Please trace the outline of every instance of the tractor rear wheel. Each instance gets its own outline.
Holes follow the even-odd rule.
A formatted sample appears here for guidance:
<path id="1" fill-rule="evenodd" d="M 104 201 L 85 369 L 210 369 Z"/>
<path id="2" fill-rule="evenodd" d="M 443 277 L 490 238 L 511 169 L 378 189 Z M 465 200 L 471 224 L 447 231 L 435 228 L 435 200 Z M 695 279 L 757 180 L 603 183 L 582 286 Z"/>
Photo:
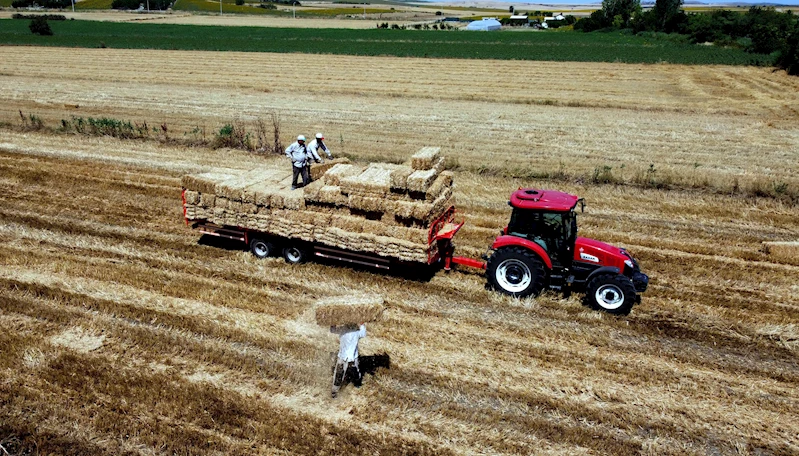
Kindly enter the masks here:
<path id="1" fill-rule="evenodd" d="M 498 250 L 489 258 L 486 269 L 487 279 L 489 283 L 494 289 L 515 297 L 537 296 L 543 290 L 546 273 L 541 260 L 534 254 L 525 249 L 517 247 L 506 247 Z"/>
<path id="2" fill-rule="evenodd" d="M 602 274 L 590 280 L 586 288 L 586 292 L 584 300 L 585 304 L 595 310 L 599 310 L 618 315 L 628 315 L 636 301 L 636 291 L 633 283 L 628 277 L 618 274 Z"/>

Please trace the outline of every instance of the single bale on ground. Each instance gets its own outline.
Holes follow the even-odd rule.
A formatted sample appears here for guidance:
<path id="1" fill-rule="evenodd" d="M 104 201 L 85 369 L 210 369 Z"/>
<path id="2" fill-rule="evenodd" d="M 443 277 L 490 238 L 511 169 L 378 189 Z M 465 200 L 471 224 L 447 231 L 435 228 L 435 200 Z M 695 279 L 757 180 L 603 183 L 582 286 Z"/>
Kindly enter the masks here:
<path id="1" fill-rule="evenodd" d="M 333 326 L 356 325 L 360 323 L 376 321 L 380 318 L 384 310 L 384 300 L 382 296 L 375 294 L 368 294 L 366 295 L 350 295 L 338 296 L 321 299 L 315 303 L 315 315 L 317 324 L 323 326 Z"/>

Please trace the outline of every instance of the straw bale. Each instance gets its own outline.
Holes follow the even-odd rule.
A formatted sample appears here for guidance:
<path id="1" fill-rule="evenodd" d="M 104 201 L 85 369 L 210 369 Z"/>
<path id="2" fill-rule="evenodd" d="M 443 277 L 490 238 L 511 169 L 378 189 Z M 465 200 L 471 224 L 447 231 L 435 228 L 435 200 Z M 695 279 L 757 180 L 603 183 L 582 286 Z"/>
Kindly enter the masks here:
<path id="1" fill-rule="evenodd" d="M 319 201 L 319 193 L 321 189 L 325 184 L 323 177 L 322 179 L 317 179 L 312 181 L 309 185 L 302 187 L 302 192 L 306 201 Z"/>
<path id="2" fill-rule="evenodd" d="M 328 160 L 322 163 L 315 163 L 311 165 L 311 179 L 315 181 L 325 175 L 327 171 L 333 167 L 338 164 L 348 164 L 350 159 L 343 157 L 337 158 Z"/>
<path id="3" fill-rule="evenodd" d="M 241 205 L 241 212 L 245 214 L 253 214 L 257 213 L 258 209 L 258 205 L 251 203 L 240 203 Z"/>
<path id="4" fill-rule="evenodd" d="M 336 186 L 340 186 L 341 179 L 350 176 L 360 174 L 363 170 L 363 168 L 347 163 L 337 163 L 325 173 L 325 180 L 328 185 Z"/>
<path id="5" fill-rule="evenodd" d="M 393 204 L 393 213 L 398 216 L 402 218 L 412 218 L 417 206 L 422 203 L 413 202 L 409 201 L 398 201 Z"/>
<path id="6" fill-rule="evenodd" d="M 215 200 L 215 204 L 214 207 L 217 208 L 223 209 L 227 209 L 229 201 L 230 200 L 224 197 L 217 196 Z"/>
<path id="7" fill-rule="evenodd" d="M 272 218 L 271 214 L 257 213 L 259 214 L 254 215 L 253 220 L 253 228 L 260 231 L 265 232 L 269 232 L 270 228 L 270 223 Z"/>
<path id="8" fill-rule="evenodd" d="M 390 191 L 391 175 L 392 171 L 396 170 L 400 165 L 381 164 L 372 164 L 359 174 L 342 177 L 340 179 L 340 184 L 343 193 L 350 193 L 371 194 L 377 196 L 384 195 Z"/>
<path id="9" fill-rule="evenodd" d="M 187 190 L 184 194 L 185 199 L 187 204 L 195 205 L 199 204 L 200 198 L 200 194 L 199 192 Z"/>
<path id="10" fill-rule="evenodd" d="M 322 203 L 333 204 L 341 206 L 345 206 L 348 205 L 348 197 L 341 193 L 341 188 L 338 186 L 326 185 L 321 187 L 318 193 L 317 197 L 317 201 Z"/>
<path id="11" fill-rule="evenodd" d="M 234 178 L 237 174 L 237 172 L 232 170 L 227 170 L 224 172 L 214 172 L 186 175 L 182 176 L 182 186 L 187 189 L 203 193 L 215 194 L 215 187 L 218 182 L 228 180 Z"/>
<path id="12" fill-rule="evenodd" d="M 270 207 L 278 209 L 284 209 L 301 210 L 305 208 L 305 199 L 302 191 L 286 189 L 280 189 L 272 193 L 270 199 Z"/>
<path id="13" fill-rule="evenodd" d="M 400 166 L 392 171 L 390 177 L 390 188 L 394 190 L 399 190 L 403 191 L 403 192 L 407 190 L 407 182 L 408 178 L 415 170 L 409 166 Z"/>
<path id="14" fill-rule="evenodd" d="M 316 322 L 320 325 L 325 326 L 333 326 L 356 325 L 360 323 L 376 321 L 380 318 L 384 310 L 384 300 L 381 295 L 371 294 L 360 294 L 354 295 L 336 296 L 319 300 L 314 304 Z"/>
<path id="15" fill-rule="evenodd" d="M 444 191 L 452 186 L 453 178 L 453 174 L 448 171 L 442 171 L 439 175 L 430 186 L 427 191 L 425 197 L 426 201 L 435 201 Z"/>
<path id="16" fill-rule="evenodd" d="M 332 215 L 331 217 L 330 226 L 352 233 L 362 233 L 364 222 L 367 221 L 363 218 L 349 215 Z"/>
<path id="17" fill-rule="evenodd" d="M 204 193 L 200 193 L 200 199 L 199 204 L 203 207 L 207 208 L 211 208 L 215 207 L 215 201 L 216 197 L 214 194 Z"/>
<path id="18" fill-rule="evenodd" d="M 375 197 L 367 197 L 351 194 L 348 198 L 348 206 L 351 208 L 372 212 L 381 212 L 385 210 L 384 199 Z"/>
<path id="19" fill-rule="evenodd" d="M 447 209 L 451 206 L 455 204 L 455 199 L 451 188 L 449 188 L 436 199 L 436 201 L 430 204 L 419 205 L 414 213 L 413 218 L 422 221 L 425 226 L 438 217 Z"/>
<path id="20" fill-rule="evenodd" d="M 411 157 L 411 167 L 415 170 L 424 170 L 431 169 L 439 158 L 440 148 L 438 147 L 424 147 Z"/>
<path id="21" fill-rule="evenodd" d="M 413 171 L 409 176 L 407 182 L 407 189 L 411 192 L 426 192 L 443 169 L 444 165 L 444 159 L 440 158 L 430 169 Z"/>

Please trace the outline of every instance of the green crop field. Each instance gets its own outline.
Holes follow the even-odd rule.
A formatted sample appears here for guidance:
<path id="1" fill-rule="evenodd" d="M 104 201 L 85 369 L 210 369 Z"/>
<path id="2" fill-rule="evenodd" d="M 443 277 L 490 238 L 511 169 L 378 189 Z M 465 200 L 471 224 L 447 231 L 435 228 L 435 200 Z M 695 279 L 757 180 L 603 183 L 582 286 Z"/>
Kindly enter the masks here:
<path id="1" fill-rule="evenodd" d="M 27 20 L 0 20 L 0 45 L 33 45 L 79 47 L 98 47 L 102 45 L 113 48 L 203 50 L 360 55 L 381 55 L 407 57 L 603 62 L 749 65 L 771 66 L 775 57 L 761 54 L 750 54 L 737 49 L 692 45 L 651 38 L 612 33 L 585 34 L 574 32 L 525 33 L 365 29 L 309 29 L 203 26 L 75 21 L 50 21 L 54 36 L 31 35 Z"/>

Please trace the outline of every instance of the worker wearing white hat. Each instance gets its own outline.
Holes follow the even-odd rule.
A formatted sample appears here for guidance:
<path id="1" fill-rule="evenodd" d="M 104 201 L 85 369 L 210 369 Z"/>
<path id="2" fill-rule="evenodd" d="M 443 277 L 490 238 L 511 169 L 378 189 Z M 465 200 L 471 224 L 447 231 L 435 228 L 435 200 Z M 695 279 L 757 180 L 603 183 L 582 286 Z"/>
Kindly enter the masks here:
<path id="1" fill-rule="evenodd" d="M 303 182 L 302 187 L 310 183 L 310 177 L 308 167 L 308 152 L 305 143 L 305 138 L 303 135 L 299 135 L 296 142 L 292 143 L 285 151 L 286 156 L 291 159 L 292 163 L 293 176 L 292 179 L 292 191 L 298 187 L 297 179 L 299 175 L 302 175 Z"/>
<path id="2" fill-rule="evenodd" d="M 317 133 L 314 140 L 313 140 L 307 145 L 308 155 L 307 169 L 310 177 L 311 159 L 317 163 L 323 163 L 323 159 L 319 156 L 318 149 L 320 148 L 326 153 L 328 158 L 331 159 L 332 155 L 330 151 L 327 147 L 323 142 L 324 138 L 322 133 Z"/>
<path id="3" fill-rule="evenodd" d="M 323 161 L 318 153 L 318 149 L 322 149 L 327 155 L 328 159 L 332 159 L 332 154 L 329 148 L 323 143 L 324 137 L 322 133 L 317 133 L 314 140 L 311 141 L 307 146 L 312 158 L 317 162 Z"/>

